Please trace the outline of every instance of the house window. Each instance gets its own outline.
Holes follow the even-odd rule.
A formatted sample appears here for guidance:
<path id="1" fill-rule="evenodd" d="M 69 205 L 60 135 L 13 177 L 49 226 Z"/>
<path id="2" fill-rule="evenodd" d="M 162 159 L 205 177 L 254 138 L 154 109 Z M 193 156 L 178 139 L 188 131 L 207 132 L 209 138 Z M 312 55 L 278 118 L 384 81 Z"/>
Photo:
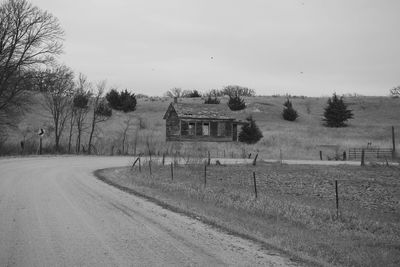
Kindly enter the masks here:
<path id="1" fill-rule="evenodd" d="M 210 135 L 210 131 L 209 130 L 210 124 L 208 123 L 203 123 L 202 126 L 202 135 L 206 136 Z"/>
<path id="2" fill-rule="evenodd" d="M 224 122 L 219 122 L 218 125 L 218 136 L 225 136 L 226 134 L 226 129 L 225 131 L 226 125 L 226 123 Z"/>
<path id="3" fill-rule="evenodd" d="M 195 123 L 191 122 L 189 122 L 188 127 L 188 135 L 195 135 Z"/>

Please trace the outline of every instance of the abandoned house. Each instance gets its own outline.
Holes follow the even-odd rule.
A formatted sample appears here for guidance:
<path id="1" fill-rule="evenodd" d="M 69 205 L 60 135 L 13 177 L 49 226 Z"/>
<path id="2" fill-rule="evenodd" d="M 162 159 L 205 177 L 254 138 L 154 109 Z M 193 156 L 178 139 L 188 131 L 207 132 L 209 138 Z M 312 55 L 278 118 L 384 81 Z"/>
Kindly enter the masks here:
<path id="1" fill-rule="evenodd" d="M 170 104 L 163 118 L 166 120 L 166 141 L 216 141 L 220 142 L 238 141 L 238 127 L 244 123 L 242 121 L 236 120 L 228 106 L 224 104 L 206 104 L 178 103 L 175 99 L 174 102 Z"/>

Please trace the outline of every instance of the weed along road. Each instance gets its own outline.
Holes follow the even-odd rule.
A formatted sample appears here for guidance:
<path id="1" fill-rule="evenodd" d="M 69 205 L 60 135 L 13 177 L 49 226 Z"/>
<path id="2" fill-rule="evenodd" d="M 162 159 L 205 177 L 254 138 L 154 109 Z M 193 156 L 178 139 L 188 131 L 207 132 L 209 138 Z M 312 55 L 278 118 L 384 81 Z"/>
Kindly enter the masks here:
<path id="1" fill-rule="evenodd" d="M 124 192 L 106 184 L 94 177 L 93 170 L 110 167 L 125 166 L 132 162 L 132 158 L 124 157 L 67 157 L 0 158 L 0 266 L 193 266 L 298 266 L 287 258 L 272 252 L 251 241 L 227 234 L 215 228 L 180 214 L 174 213 L 155 204 Z"/>

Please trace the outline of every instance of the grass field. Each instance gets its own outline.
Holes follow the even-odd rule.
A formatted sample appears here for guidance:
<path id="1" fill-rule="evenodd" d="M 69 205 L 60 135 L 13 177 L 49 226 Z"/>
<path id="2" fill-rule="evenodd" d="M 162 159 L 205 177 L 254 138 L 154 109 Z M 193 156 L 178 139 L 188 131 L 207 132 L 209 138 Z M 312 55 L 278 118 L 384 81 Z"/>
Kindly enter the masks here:
<path id="1" fill-rule="evenodd" d="M 267 164 L 262 164 L 255 167 L 250 165 L 220 166 L 208 166 L 206 185 L 204 185 L 204 165 L 183 165 L 174 167 L 174 177 L 172 181 L 170 166 L 152 166 L 152 175 L 149 174 L 149 165 L 145 162 L 140 173 L 136 166 L 132 171 L 128 168 L 111 169 L 102 171 L 102 175 L 113 182 L 158 199 L 184 210 L 196 214 L 231 230 L 258 239 L 278 249 L 322 265 L 367 266 L 399 266 L 400 259 L 400 169 L 396 167 L 369 166 L 364 168 L 347 166 L 318 166 Z M 340 217 L 336 217 L 335 191 L 334 180 L 339 180 L 339 205 Z M 255 171 L 258 195 L 255 199 L 253 172 Z"/>
<path id="2" fill-rule="evenodd" d="M 319 159 L 319 150 L 323 150 L 323 156 L 332 158 L 336 153 L 335 149 L 330 149 L 325 145 L 336 145 L 340 154 L 349 148 L 365 146 L 370 142 L 375 146 L 391 148 L 391 126 L 395 126 L 398 148 L 400 137 L 400 121 L 397 116 L 400 112 L 400 100 L 387 97 L 347 97 L 345 100 L 354 113 L 354 119 L 349 121 L 349 126 L 345 128 L 328 128 L 323 126 L 322 119 L 323 109 L 326 104 L 327 98 L 298 97 L 292 99 L 293 105 L 298 112 L 300 116 L 294 123 L 283 120 L 281 114 L 285 97 L 259 96 L 246 98 L 247 108 L 243 111 L 235 112 L 238 118 L 243 119 L 249 115 L 253 116 L 263 133 L 264 138 L 255 145 L 245 145 L 238 143 L 165 143 L 165 122 L 162 118 L 172 99 L 159 99 L 155 101 L 146 98 L 138 100 L 137 110 L 128 114 L 114 111 L 111 119 L 99 125 L 99 129 L 96 133 L 95 144 L 99 154 L 116 154 L 122 152 L 122 134 L 130 119 L 124 151 L 133 154 L 136 145 L 136 153 L 147 151 L 146 140 L 148 140 L 154 153 L 168 151 L 177 151 L 203 154 L 209 150 L 213 156 L 220 156 L 225 152 L 227 156 L 239 157 L 243 152 L 250 153 L 259 153 L 261 158 L 272 159 L 278 159 L 282 150 L 283 159 Z M 48 115 L 38 103 L 31 107 L 29 112 L 25 114 L 17 129 L 11 129 L 8 139 L 2 149 L 2 154 L 13 153 L 18 153 L 20 141 L 25 139 L 30 154 L 36 152 L 38 144 L 36 132 L 39 128 L 44 128 L 48 131 L 43 143 L 50 153 L 53 142 L 51 122 Z M 202 99 L 180 99 L 180 101 L 202 103 Z M 88 132 L 83 135 L 83 144 L 87 144 Z M 63 137 L 63 145 L 66 147 L 67 129 Z M 228 99 L 222 98 L 222 104 L 226 103 Z"/>

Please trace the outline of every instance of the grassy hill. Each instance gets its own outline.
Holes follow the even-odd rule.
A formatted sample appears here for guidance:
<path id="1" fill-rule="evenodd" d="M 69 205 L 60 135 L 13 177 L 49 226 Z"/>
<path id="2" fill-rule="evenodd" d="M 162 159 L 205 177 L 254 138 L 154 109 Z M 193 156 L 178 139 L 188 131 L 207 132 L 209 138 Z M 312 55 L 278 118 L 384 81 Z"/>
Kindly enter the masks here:
<path id="1" fill-rule="evenodd" d="M 99 129 L 96 133 L 95 147 L 99 154 L 116 154 L 122 152 L 122 136 L 125 128 L 129 125 L 126 136 L 127 140 L 123 151 L 133 154 L 136 145 L 136 153 L 145 152 L 150 148 L 155 153 L 178 150 L 182 153 L 192 154 L 196 152 L 204 155 L 208 149 L 213 156 L 233 156 L 238 157 L 245 153 L 260 153 L 261 158 L 278 159 L 281 152 L 284 159 L 319 159 L 319 151 L 322 150 L 324 158 L 333 158 L 336 152 L 335 148 L 330 146 L 335 144 L 340 154 L 352 147 L 366 146 L 370 142 L 374 146 L 391 148 L 391 127 L 395 125 L 398 145 L 400 138 L 400 120 L 398 116 L 400 112 L 400 100 L 387 97 L 365 97 L 361 96 L 344 98 L 346 102 L 353 111 L 355 118 L 349 121 L 349 126 L 344 128 L 329 128 L 324 126 L 322 120 L 323 109 L 328 98 L 297 97 L 292 99 L 293 106 L 298 112 L 300 116 L 294 123 L 283 120 L 281 115 L 285 98 L 270 96 L 246 97 L 247 108 L 242 111 L 235 112 L 239 118 L 243 119 L 249 115 L 253 116 L 263 133 L 264 138 L 255 145 L 246 145 L 239 143 L 184 143 L 178 144 L 165 142 L 165 122 L 162 118 L 172 99 L 158 99 L 154 101 L 146 98 L 139 99 L 136 112 L 126 113 L 114 111 L 111 119 L 99 125 Z M 44 140 L 45 151 L 51 152 L 53 141 L 51 122 L 49 115 L 39 103 L 41 97 L 37 97 L 36 102 L 24 116 L 16 129 L 10 129 L 8 138 L 2 148 L 2 153 L 18 153 L 20 141 L 25 139 L 26 150 L 33 153 L 37 151 L 38 138 L 35 132 L 40 128 L 44 128 L 48 131 Z M 202 103 L 203 99 L 180 99 L 180 101 Z M 62 143 L 66 146 L 68 131 L 66 128 Z M 88 133 L 83 135 L 83 144 L 87 143 Z M 220 104 L 225 104 L 228 100 L 223 98 Z"/>

